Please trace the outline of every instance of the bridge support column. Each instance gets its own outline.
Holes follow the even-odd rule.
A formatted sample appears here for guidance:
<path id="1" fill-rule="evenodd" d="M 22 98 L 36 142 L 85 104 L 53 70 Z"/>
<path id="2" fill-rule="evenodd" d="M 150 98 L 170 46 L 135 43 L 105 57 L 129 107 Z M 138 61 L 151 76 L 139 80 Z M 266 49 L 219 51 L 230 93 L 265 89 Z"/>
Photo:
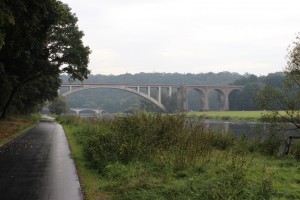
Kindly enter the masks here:
<path id="1" fill-rule="evenodd" d="M 149 87 L 147 87 L 147 94 L 150 98 L 151 94 L 151 88 Z"/>
<path id="2" fill-rule="evenodd" d="M 182 86 L 177 89 L 177 107 L 178 111 L 183 112 L 187 112 L 188 110 L 188 92 L 187 87 L 183 86 Z"/>
<path id="3" fill-rule="evenodd" d="M 157 87 L 156 99 L 160 104 L 161 102 L 161 87 Z"/>
<path id="4" fill-rule="evenodd" d="M 172 87 L 168 87 L 167 89 L 168 97 L 171 97 L 172 95 Z"/>
<path id="5" fill-rule="evenodd" d="M 229 95 L 230 91 L 226 90 L 224 92 L 224 98 L 225 96 L 224 101 L 224 110 L 227 111 L 229 110 Z"/>
<path id="6" fill-rule="evenodd" d="M 210 91 L 209 89 L 194 88 L 200 95 L 200 111 L 208 111 L 209 109 L 209 104 L 208 95 Z"/>
<path id="7" fill-rule="evenodd" d="M 219 100 L 221 105 L 220 110 L 227 111 L 229 110 L 229 95 L 230 91 L 228 90 L 218 90 L 220 91 L 216 91 L 218 92 Z"/>
<path id="8" fill-rule="evenodd" d="M 209 109 L 209 103 L 208 96 L 208 92 L 206 91 L 207 92 L 202 92 L 201 97 L 200 95 L 201 106 L 202 104 L 201 109 L 203 111 L 208 111 Z"/>

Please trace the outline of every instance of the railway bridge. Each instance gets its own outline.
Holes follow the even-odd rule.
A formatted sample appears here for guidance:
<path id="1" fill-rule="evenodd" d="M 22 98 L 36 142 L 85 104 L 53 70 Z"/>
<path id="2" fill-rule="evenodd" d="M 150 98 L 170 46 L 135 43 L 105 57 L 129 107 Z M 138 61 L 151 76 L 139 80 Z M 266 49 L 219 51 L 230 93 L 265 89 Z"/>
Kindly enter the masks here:
<path id="1" fill-rule="evenodd" d="M 177 110 L 183 112 L 188 111 L 188 93 L 192 90 L 196 90 L 200 94 L 200 98 L 201 110 L 205 111 L 209 111 L 209 101 L 208 96 L 211 91 L 216 91 L 218 94 L 218 99 L 221 106 L 220 109 L 223 110 L 229 110 L 229 96 L 232 91 L 237 90 L 241 91 L 244 86 L 230 85 L 196 85 L 198 84 L 191 85 L 169 84 L 123 84 L 115 83 L 117 84 L 109 83 L 62 83 L 61 88 L 67 87 L 69 89 L 65 92 L 59 92 L 62 96 L 66 96 L 85 90 L 104 88 L 109 89 L 113 89 L 124 90 L 132 93 L 137 95 L 150 101 L 159 107 L 164 111 L 167 111 L 161 100 L 162 94 L 164 91 L 170 97 L 174 91 L 176 91 L 177 99 Z"/>

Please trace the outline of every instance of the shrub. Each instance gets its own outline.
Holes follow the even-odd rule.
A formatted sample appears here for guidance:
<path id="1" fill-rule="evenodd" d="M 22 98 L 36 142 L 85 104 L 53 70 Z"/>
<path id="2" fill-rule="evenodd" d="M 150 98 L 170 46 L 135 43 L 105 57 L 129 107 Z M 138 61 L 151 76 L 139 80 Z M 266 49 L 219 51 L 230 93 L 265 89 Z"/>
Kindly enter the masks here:
<path id="1" fill-rule="evenodd" d="M 83 146 L 83 150 L 85 157 L 89 162 L 92 168 L 96 170 L 100 173 L 106 172 L 105 171 L 106 166 L 112 163 L 118 161 L 118 153 L 119 149 L 118 144 L 118 139 L 116 135 L 111 133 L 103 133 L 101 134 L 94 134 L 87 138 L 87 139 Z"/>
<path id="2" fill-rule="evenodd" d="M 233 146 L 234 142 L 237 139 L 234 136 L 234 135 L 227 133 L 229 134 L 224 134 L 214 133 L 211 138 L 211 140 L 210 142 L 212 146 L 213 147 L 220 150 L 224 150 L 229 148 L 229 147 Z"/>
<path id="3" fill-rule="evenodd" d="M 258 147 L 258 151 L 266 155 L 277 155 L 282 142 L 282 139 L 281 139 L 277 137 L 272 137 L 270 138 L 265 140 L 259 143 L 257 149 Z"/>
<path id="4" fill-rule="evenodd" d="M 200 160 L 204 161 L 208 159 L 213 148 L 223 150 L 228 148 L 233 145 L 235 139 L 231 134 L 223 135 L 217 134 L 207 129 L 202 121 L 198 120 L 187 122 L 184 115 L 169 115 L 140 113 L 136 113 L 125 117 L 116 117 L 113 121 L 91 120 L 85 121 L 76 117 L 66 116 L 65 118 L 59 119 L 65 124 L 72 124 L 77 127 L 73 134 L 75 135 L 77 142 L 83 145 L 84 154 L 87 160 L 90 162 L 91 166 L 100 172 L 104 172 L 107 165 L 117 161 L 121 163 L 126 164 L 134 160 L 139 160 L 143 162 L 156 162 L 165 167 L 167 166 L 173 169 L 182 169 L 188 166 L 192 166 Z"/>

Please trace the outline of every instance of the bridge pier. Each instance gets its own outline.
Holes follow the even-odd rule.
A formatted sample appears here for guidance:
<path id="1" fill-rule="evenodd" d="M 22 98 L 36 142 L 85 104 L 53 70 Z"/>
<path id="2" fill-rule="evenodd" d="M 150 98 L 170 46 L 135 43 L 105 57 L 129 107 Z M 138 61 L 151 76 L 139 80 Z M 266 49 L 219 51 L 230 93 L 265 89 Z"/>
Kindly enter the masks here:
<path id="1" fill-rule="evenodd" d="M 172 87 L 168 87 L 167 89 L 168 97 L 171 97 L 172 95 Z"/>
<path id="2" fill-rule="evenodd" d="M 208 96 L 208 92 L 204 92 L 201 94 L 204 94 L 200 96 L 201 106 L 202 104 L 201 109 L 203 111 L 208 111 L 209 109 L 209 103 Z"/>
<path id="3" fill-rule="evenodd" d="M 157 87 L 156 97 L 156 101 L 157 99 L 160 104 L 161 102 L 161 87 Z"/>
<path id="4" fill-rule="evenodd" d="M 178 111 L 183 112 L 187 112 L 188 110 L 188 91 L 187 87 L 183 86 L 180 86 L 177 90 L 177 107 Z"/>
<path id="5" fill-rule="evenodd" d="M 224 110 L 227 111 L 229 110 L 229 95 L 230 91 L 226 90 L 225 91 L 224 96 L 225 94 L 224 105 Z"/>
<path id="6" fill-rule="evenodd" d="M 217 90 L 218 94 L 218 96 L 221 107 L 220 109 L 224 111 L 228 111 L 229 109 L 229 93 L 232 91 L 225 89 L 223 90 Z"/>

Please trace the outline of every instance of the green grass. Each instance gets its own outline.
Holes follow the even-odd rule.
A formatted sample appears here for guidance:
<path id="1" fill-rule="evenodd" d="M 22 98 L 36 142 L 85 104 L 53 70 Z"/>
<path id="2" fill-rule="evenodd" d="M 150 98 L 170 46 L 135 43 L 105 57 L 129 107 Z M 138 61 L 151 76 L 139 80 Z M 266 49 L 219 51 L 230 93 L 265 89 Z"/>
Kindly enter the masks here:
<path id="1" fill-rule="evenodd" d="M 102 184 L 100 175 L 96 172 L 88 167 L 88 163 L 84 157 L 82 147 L 76 140 L 74 135 L 73 134 L 76 128 L 77 127 L 73 127 L 67 126 L 65 124 L 64 129 L 67 136 L 68 140 L 71 150 L 71 154 L 76 164 L 77 171 L 79 175 L 80 179 L 80 181 L 84 196 L 84 199 L 88 200 L 101 199 L 107 199 L 106 197 L 107 195 L 99 190 L 99 186 Z"/>
<path id="2" fill-rule="evenodd" d="M 255 121 L 253 122 L 259 121 L 261 117 L 268 113 L 265 111 L 210 111 L 206 112 L 191 112 L 187 113 L 187 117 L 190 118 L 196 118 L 211 119 L 227 121 Z M 282 113 L 283 115 L 283 111 L 279 111 Z"/>
<path id="3" fill-rule="evenodd" d="M 94 120 L 90 121 L 72 117 L 62 117 L 58 119 L 64 126 L 78 170 L 86 199 L 192 199 L 300 199 L 300 164 L 293 156 L 279 157 L 275 154 L 265 155 L 270 151 L 266 151 L 264 145 L 242 139 L 233 138 L 229 135 L 220 135 L 206 130 L 199 124 L 195 126 L 181 126 L 184 121 L 180 116 L 168 116 L 139 114 L 109 121 Z"/>

